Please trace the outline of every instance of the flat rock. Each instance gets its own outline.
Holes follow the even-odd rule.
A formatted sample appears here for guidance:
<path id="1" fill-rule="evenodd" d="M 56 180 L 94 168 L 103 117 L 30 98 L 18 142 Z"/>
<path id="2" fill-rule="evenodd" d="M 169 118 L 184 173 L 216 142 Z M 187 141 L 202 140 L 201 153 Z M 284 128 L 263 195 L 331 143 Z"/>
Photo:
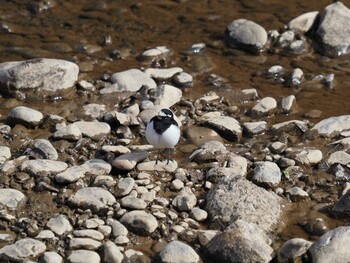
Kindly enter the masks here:
<path id="1" fill-rule="evenodd" d="M 33 142 L 33 148 L 32 146 L 33 151 L 34 151 L 40 155 L 43 159 L 56 160 L 58 159 L 58 155 L 57 151 L 53 146 L 50 141 L 49 141 L 45 139 L 35 139 Z"/>
<path id="2" fill-rule="evenodd" d="M 164 80 L 172 78 L 174 75 L 179 73 L 183 72 L 183 69 L 179 67 L 174 67 L 172 68 L 149 68 L 144 71 L 149 77 L 154 78 L 160 80 Z"/>
<path id="3" fill-rule="evenodd" d="M 90 122 L 82 121 L 77 121 L 79 122 L 75 122 L 75 123 L 80 130 L 83 136 L 85 136 L 97 141 L 101 139 L 109 133 L 110 133 L 111 129 L 109 125 L 109 124 L 102 122 L 94 121 Z"/>
<path id="4" fill-rule="evenodd" d="M 85 116 L 89 118 L 94 120 L 95 119 L 101 119 L 106 111 L 106 106 L 102 104 L 90 103 L 91 104 L 84 105 L 83 108 L 83 112 Z"/>
<path id="5" fill-rule="evenodd" d="M 87 173 L 87 170 L 79 166 L 72 166 L 70 167 L 64 171 L 55 175 L 55 179 L 58 183 L 67 184 L 75 182 L 82 178 L 84 178 L 86 173 Z"/>
<path id="6" fill-rule="evenodd" d="M 274 98 L 270 97 L 264 97 L 266 98 L 262 98 L 252 109 L 252 115 L 257 117 L 266 116 L 271 114 L 276 110 L 277 106 L 277 102 Z"/>
<path id="7" fill-rule="evenodd" d="M 297 262 L 299 261 L 301 256 L 306 253 L 306 252 L 312 244 L 312 242 L 306 240 L 301 238 L 293 238 L 283 243 L 283 244 L 278 251 L 278 262 L 281 263 Z"/>
<path id="8" fill-rule="evenodd" d="M 165 161 L 158 161 L 156 165 L 156 161 L 151 161 L 139 163 L 137 166 L 137 170 L 140 171 L 150 171 L 169 172 L 174 172 L 178 167 L 178 165 L 176 161 L 174 160 L 170 160 L 168 164 L 167 160 L 163 160 Z"/>
<path id="9" fill-rule="evenodd" d="M 35 160 L 28 160 L 23 162 L 20 168 L 21 171 L 27 172 L 35 176 L 42 176 L 59 173 L 67 169 L 68 165 L 65 163 L 60 161 L 48 160 L 41 159 L 37 159 Z"/>
<path id="10" fill-rule="evenodd" d="M 327 164 L 330 166 L 334 164 L 339 164 L 346 165 L 350 163 L 350 156 L 347 152 L 343 151 L 336 151 L 331 154 L 327 160 Z"/>
<path id="11" fill-rule="evenodd" d="M 301 15 L 291 20 L 288 24 L 289 29 L 290 29 L 297 32 L 305 33 L 309 31 L 314 24 L 318 14 L 320 13 L 318 11 L 314 11 L 312 12 L 308 12 Z"/>
<path id="12" fill-rule="evenodd" d="M 342 227 L 338 227 L 328 232 L 322 236 L 315 242 L 311 246 L 308 251 L 311 256 L 312 262 L 316 262 L 331 263 L 335 262 L 340 263 L 345 263 L 350 262 L 350 251 L 348 245 L 350 241 L 350 226 L 344 226 Z"/>
<path id="13" fill-rule="evenodd" d="M 120 251 L 116 244 L 109 240 L 107 240 L 103 245 L 101 249 L 102 249 L 103 253 L 103 262 L 108 263 L 120 263 L 122 262 L 124 257 L 122 253 Z"/>
<path id="14" fill-rule="evenodd" d="M 193 193 L 190 187 L 184 187 L 177 195 L 174 199 L 173 198 L 172 204 L 177 210 L 181 212 L 184 211 L 189 211 L 196 206 L 197 202 L 197 198 L 196 197 Z"/>
<path id="15" fill-rule="evenodd" d="M 71 249 L 83 249 L 92 250 L 96 250 L 102 245 L 101 242 L 95 240 L 90 238 L 73 238 L 70 240 L 69 247 Z"/>
<path id="16" fill-rule="evenodd" d="M 149 156 L 149 153 L 145 151 L 141 152 L 133 152 L 125 154 L 122 155 L 113 160 L 112 164 L 113 166 L 114 167 L 121 170 L 128 171 L 132 170 L 139 162 L 145 159 Z"/>
<path id="17" fill-rule="evenodd" d="M 173 79 L 175 84 L 179 86 L 186 86 L 186 87 L 194 85 L 193 84 L 193 79 L 192 75 L 189 74 L 185 72 L 181 72 L 181 73 L 176 75 Z"/>
<path id="18" fill-rule="evenodd" d="M 80 189 L 73 195 L 68 199 L 68 203 L 75 207 L 78 207 L 82 209 L 90 209 L 94 212 L 103 212 L 107 210 L 111 206 L 116 203 L 115 197 L 108 191 L 102 188 L 96 187 L 85 187 Z"/>
<path id="19" fill-rule="evenodd" d="M 314 127 L 310 130 L 316 130 L 321 136 L 328 137 L 334 137 L 342 132 L 350 129 L 350 115 L 341 115 L 343 116 L 331 117 L 323 120 L 314 125 Z"/>
<path id="20" fill-rule="evenodd" d="M 220 219 L 222 223 L 228 225 L 239 219 L 256 224 L 261 229 L 266 232 L 272 231 L 280 221 L 281 210 L 279 202 L 280 200 L 276 194 L 269 192 L 245 179 L 228 178 L 224 177 L 208 192 L 206 199 L 207 201 L 206 210 L 211 217 Z"/>
<path id="21" fill-rule="evenodd" d="M 237 19 L 232 22 L 228 25 L 226 30 L 228 35 L 227 39 L 227 43 L 231 46 L 241 48 L 245 50 L 250 52 L 257 53 L 261 52 L 265 46 L 268 38 L 266 30 L 264 28 L 252 21 L 244 19 Z"/>
<path id="22" fill-rule="evenodd" d="M 260 184 L 267 185 L 271 187 L 275 187 L 276 186 L 280 183 L 281 179 L 281 171 L 277 164 L 273 162 L 270 162 L 266 161 L 264 162 L 256 162 L 255 164 L 256 166 L 254 170 L 254 174 L 252 179 L 255 183 Z"/>
<path id="23" fill-rule="evenodd" d="M 23 106 L 18 106 L 14 108 L 8 113 L 7 120 L 8 124 L 12 125 L 21 124 L 26 126 L 33 127 L 38 126 L 41 122 L 43 118 L 43 114 L 40 112 L 31 108 L 30 108 Z M 1 69 L 0 71 L 0 76 L 1 74 Z M 1 84 L 1 79 L 0 81 L 0 86 Z"/>
<path id="24" fill-rule="evenodd" d="M 101 261 L 99 254 L 93 251 L 85 250 L 81 249 L 79 250 L 73 250 L 69 257 L 68 258 L 68 262 L 71 263 L 100 263 Z"/>
<path id="25" fill-rule="evenodd" d="M 182 92 L 180 89 L 173 86 L 171 85 L 165 84 L 160 86 L 157 90 L 155 97 L 155 105 L 157 109 L 165 108 L 169 108 L 171 107 L 181 100 L 182 96 Z"/>
<path id="26" fill-rule="evenodd" d="M 4 92 L 9 91 L 13 93 L 17 90 L 26 90 L 39 89 L 50 92 L 58 92 L 72 87 L 78 78 L 79 69 L 77 65 L 71 62 L 62 60 L 54 59 L 41 58 L 39 59 L 35 59 L 17 62 L 6 62 L 0 64 L 0 89 Z"/>
<path id="27" fill-rule="evenodd" d="M 92 159 L 87 161 L 83 164 L 80 167 L 84 169 L 91 174 L 98 175 L 106 175 L 110 173 L 112 168 L 111 164 L 110 164 L 105 161 L 101 159 Z"/>
<path id="28" fill-rule="evenodd" d="M 52 218 L 48 221 L 46 225 L 51 231 L 60 236 L 65 235 L 69 233 L 73 230 L 73 228 L 66 216 L 62 215 L 58 215 L 58 216 Z"/>
<path id="29" fill-rule="evenodd" d="M 13 244 L 5 246 L 4 247 L 0 249 L 0 259 L 5 261 L 6 263 L 8 259 L 12 262 L 27 262 L 32 259 L 34 259 L 38 257 L 44 253 L 46 249 L 46 245 L 42 242 L 31 238 L 24 238 L 19 240 Z"/>
<path id="30" fill-rule="evenodd" d="M 25 203 L 26 198 L 24 194 L 16 189 L 3 188 L 1 189 L 0 190 L 0 204 L 1 204 L 12 210 L 14 210 L 20 205 Z"/>
<path id="31" fill-rule="evenodd" d="M 244 129 L 248 134 L 253 135 L 259 134 L 265 132 L 267 128 L 267 122 L 263 121 L 259 121 L 257 122 L 248 122 L 243 124 Z"/>
<path id="32" fill-rule="evenodd" d="M 73 141 L 76 141 L 82 138 L 82 133 L 78 126 L 74 123 L 73 123 L 61 128 L 58 130 L 53 134 L 53 138 L 57 139 L 61 139 Z"/>
<path id="33" fill-rule="evenodd" d="M 128 212 L 121 217 L 120 222 L 125 225 L 128 229 L 135 233 L 140 235 L 147 236 L 151 234 L 155 231 L 158 226 L 158 223 L 156 219 L 153 215 L 149 214 L 144 211 L 139 211 L 135 210 L 135 211 Z"/>
<path id="34" fill-rule="evenodd" d="M 271 129 L 272 132 L 290 132 L 295 130 L 303 132 L 306 132 L 308 129 L 308 122 L 304 121 L 296 120 L 292 120 L 284 122 L 275 124 L 274 124 Z"/>
<path id="35" fill-rule="evenodd" d="M 150 76 L 143 72 L 137 69 L 129 69 L 131 70 L 122 71 L 124 72 L 114 73 L 111 77 L 111 79 L 112 83 L 116 83 L 119 87 L 119 91 L 128 91 L 135 92 L 139 90 L 142 86 L 149 86 L 147 87 L 151 89 L 155 89 L 157 88 L 157 84 L 155 82 Z"/>
<path id="36" fill-rule="evenodd" d="M 136 197 L 130 196 L 125 196 L 127 197 L 123 197 L 120 201 L 122 207 L 130 209 L 135 209 L 142 210 L 146 208 L 147 207 L 147 203 L 141 199 L 140 199 Z"/>
<path id="37" fill-rule="evenodd" d="M 172 241 L 163 248 L 159 255 L 161 262 L 167 263 L 188 262 L 194 263 L 199 262 L 201 261 L 199 256 L 194 249 L 190 246 L 182 242 L 175 240 L 173 241 Z"/>

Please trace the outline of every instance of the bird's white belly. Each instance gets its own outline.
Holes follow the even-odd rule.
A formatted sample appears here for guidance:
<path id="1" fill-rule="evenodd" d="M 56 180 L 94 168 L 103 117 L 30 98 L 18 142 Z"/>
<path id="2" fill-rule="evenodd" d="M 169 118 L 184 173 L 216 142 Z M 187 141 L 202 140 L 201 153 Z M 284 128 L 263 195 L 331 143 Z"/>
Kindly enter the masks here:
<path id="1" fill-rule="evenodd" d="M 180 130 L 178 126 L 172 125 L 162 134 L 157 134 L 155 130 L 154 131 L 153 123 L 149 123 L 147 126 L 146 131 L 146 140 L 156 148 L 160 149 L 167 148 L 174 148 L 174 146 L 178 143 L 180 136 Z"/>

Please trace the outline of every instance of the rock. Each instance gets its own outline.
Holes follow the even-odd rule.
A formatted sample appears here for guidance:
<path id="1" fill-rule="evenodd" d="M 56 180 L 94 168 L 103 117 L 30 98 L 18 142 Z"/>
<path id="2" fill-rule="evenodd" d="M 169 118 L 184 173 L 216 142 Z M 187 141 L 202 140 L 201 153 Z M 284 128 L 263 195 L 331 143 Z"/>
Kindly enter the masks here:
<path id="1" fill-rule="evenodd" d="M 142 53 L 142 57 L 146 58 L 151 57 L 156 57 L 162 55 L 164 55 L 170 52 L 170 50 L 165 46 L 158 46 L 158 47 L 150 49 L 147 50 Z"/>
<path id="2" fill-rule="evenodd" d="M 64 171 L 55 175 L 55 179 L 58 183 L 67 184 L 76 182 L 80 179 L 85 177 L 85 175 L 88 171 L 85 169 L 79 166 L 72 166 L 70 167 Z"/>
<path id="3" fill-rule="evenodd" d="M 47 222 L 46 226 L 52 231 L 56 234 L 60 236 L 65 235 L 71 232 L 73 229 L 72 225 L 70 223 L 67 218 L 63 215 L 59 215 L 57 216 L 52 218 Z"/>
<path id="4" fill-rule="evenodd" d="M 181 87 L 191 87 L 193 84 L 193 79 L 192 75 L 189 74 L 185 72 L 181 72 L 180 74 L 176 75 L 173 79 L 175 84 L 180 86 Z"/>
<path id="5" fill-rule="evenodd" d="M 278 46 L 284 48 L 290 45 L 290 44 L 294 39 L 295 35 L 293 31 L 289 30 L 287 30 L 280 35 L 278 39 Z"/>
<path id="6" fill-rule="evenodd" d="M 350 191 L 347 191 L 346 193 L 342 195 L 339 199 L 334 205 L 331 210 L 333 214 L 337 215 L 348 216 L 350 213 Z"/>
<path id="7" fill-rule="evenodd" d="M 48 251 L 44 253 L 40 260 L 40 262 L 45 263 L 63 263 L 63 258 L 56 252 L 52 251 Z"/>
<path id="8" fill-rule="evenodd" d="M 310 165 L 314 165 L 320 163 L 323 158 L 323 155 L 321 151 L 316 149 L 305 149 L 296 155 L 296 159 L 302 163 L 305 164 Z"/>
<path id="9" fill-rule="evenodd" d="M 112 83 L 116 83 L 119 87 L 119 91 L 126 91 L 135 92 L 139 90 L 142 86 L 146 86 L 150 89 L 156 89 L 157 85 L 154 80 L 145 73 L 137 69 L 131 69 L 122 72 L 116 73 L 111 76 L 111 79 Z"/>
<path id="10" fill-rule="evenodd" d="M 342 132 L 350 129 L 350 115 L 341 115 L 343 116 L 331 117 L 323 120 L 314 125 L 314 127 L 310 130 L 314 130 L 318 132 L 320 136 L 327 137 L 334 137 L 341 133 Z"/>
<path id="11" fill-rule="evenodd" d="M 278 123 L 273 125 L 271 131 L 274 132 L 278 133 L 283 132 L 291 132 L 295 130 L 298 131 L 304 132 L 308 130 L 308 122 L 297 120 L 296 120 L 285 121 L 287 122 Z"/>
<path id="12" fill-rule="evenodd" d="M 33 151 L 35 151 L 37 153 L 44 159 L 54 160 L 54 161 L 58 159 L 58 154 L 56 150 L 50 142 L 51 141 L 49 141 L 45 139 L 37 139 L 33 141 Z"/>
<path id="13" fill-rule="evenodd" d="M 55 234 L 50 230 L 42 230 L 42 232 L 41 230 L 35 238 L 38 239 L 51 239 L 55 238 Z"/>
<path id="14" fill-rule="evenodd" d="M 69 257 L 68 258 L 68 262 L 71 263 L 99 263 L 101 262 L 99 254 L 95 253 L 97 252 L 86 250 L 73 250 Z"/>
<path id="15" fill-rule="evenodd" d="M 282 143 L 278 141 L 273 143 L 269 146 L 269 147 L 272 152 L 277 154 L 281 154 L 287 149 L 287 145 L 284 143 Z"/>
<path id="16" fill-rule="evenodd" d="M 295 18 L 288 23 L 288 28 L 296 32 L 306 33 L 307 32 L 311 29 L 314 24 L 319 13 L 318 11 L 314 11 L 312 12 L 308 12 L 301 15 Z"/>
<path id="17" fill-rule="evenodd" d="M 135 181 L 133 178 L 129 177 L 125 178 L 121 178 L 118 182 L 116 186 L 116 194 L 115 192 L 116 197 L 120 197 L 128 195 L 134 187 L 135 185 Z"/>
<path id="18" fill-rule="evenodd" d="M 70 124 L 65 127 L 63 127 L 58 130 L 53 134 L 53 138 L 58 139 L 60 139 L 74 141 L 80 140 L 82 137 L 82 133 L 78 126 L 74 123 L 72 124 Z"/>
<path id="19" fill-rule="evenodd" d="M 338 227 L 330 231 L 325 234 L 315 242 L 312 244 L 308 251 L 311 257 L 312 262 L 320 262 L 329 263 L 334 262 L 341 263 L 345 263 L 350 261 L 350 252 L 348 248 L 348 245 L 350 241 L 350 226 L 344 226 L 342 227 Z"/>
<path id="20" fill-rule="evenodd" d="M 155 102 L 155 106 L 160 109 L 163 108 L 169 108 L 171 107 L 181 100 L 182 96 L 182 92 L 180 89 L 170 85 L 166 84 L 164 84 L 158 88 L 155 97 L 156 101 Z"/>
<path id="21" fill-rule="evenodd" d="M 194 208 L 197 202 L 197 198 L 196 197 L 193 193 L 191 189 L 188 187 L 184 187 L 177 195 L 174 199 L 173 198 L 172 204 L 175 208 L 181 212 L 184 211 L 189 211 L 193 208 Z"/>
<path id="22" fill-rule="evenodd" d="M 228 153 L 227 149 L 226 148 L 223 144 L 222 142 L 216 141 L 210 141 L 201 145 L 200 148 L 194 151 L 189 158 L 190 160 L 194 160 L 198 162 L 205 162 L 209 160 L 217 160 L 217 158 Z"/>
<path id="23" fill-rule="evenodd" d="M 170 160 L 168 164 L 167 160 L 163 160 L 165 161 L 159 161 L 157 162 L 159 163 L 155 164 L 156 161 L 151 161 L 139 163 L 137 166 L 137 170 L 140 171 L 150 171 L 169 172 L 174 172 L 178 167 L 178 165 L 176 161 L 174 160 Z"/>
<path id="24" fill-rule="evenodd" d="M 109 125 L 109 124 L 103 122 L 93 121 L 92 122 L 78 121 L 79 122 L 75 122 L 75 123 L 78 127 L 83 135 L 84 136 L 88 137 L 96 141 L 100 140 L 109 133 L 110 133 L 111 129 Z"/>
<path id="25" fill-rule="evenodd" d="M 218 133 L 211 129 L 210 128 L 202 127 L 196 125 L 192 125 L 185 130 L 186 137 L 190 143 L 194 144 L 197 146 L 199 146 L 209 141 L 215 140 L 216 141 L 222 142 L 222 139 Z"/>
<path id="26" fill-rule="evenodd" d="M 176 179 L 172 181 L 170 187 L 170 189 L 176 191 L 180 190 L 184 187 L 184 183 L 180 180 L 178 179 Z"/>
<path id="27" fill-rule="evenodd" d="M 149 77 L 154 78 L 161 81 L 164 80 L 172 78 L 175 75 L 179 73 L 183 72 L 183 69 L 179 67 L 174 67 L 172 68 L 149 68 L 144 71 Z"/>
<path id="28" fill-rule="evenodd" d="M 278 253 L 278 262 L 281 263 L 297 262 L 299 261 L 301 256 L 306 253 L 306 252 L 312 244 L 312 242 L 306 240 L 301 238 L 293 238 L 283 243 L 283 245 L 279 248 Z"/>
<path id="29" fill-rule="evenodd" d="M 237 19 L 232 22 L 228 25 L 226 30 L 228 35 L 227 40 L 228 44 L 234 47 L 238 47 L 250 52 L 257 53 L 261 52 L 265 46 L 268 38 L 266 30 L 262 27 L 254 22 L 244 19 Z"/>
<path id="30" fill-rule="evenodd" d="M 143 254 L 142 252 L 131 249 L 129 249 L 125 251 L 124 256 L 125 256 L 124 258 L 125 262 L 139 262 L 150 263 L 150 259 Z"/>
<path id="31" fill-rule="evenodd" d="M 286 81 L 286 85 L 289 86 L 297 86 L 301 84 L 303 80 L 304 76 L 304 75 L 303 71 L 299 68 L 296 68 L 292 70 L 292 71 L 289 75 Z"/>
<path id="32" fill-rule="evenodd" d="M 293 107 L 295 104 L 296 99 L 294 95 L 289 95 L 291 96 L 288 96 L 282 99 L 281 104 L 282 109 L 285 113 L 289 113 L 291 112 Z"/>
<path id="33" fill-rule="evenodd" d="M 112 230 L 111 235 L 112 233 L 112 237 L 125 236 L 129 235 L 128 234 L 128 231 L 126 227 L 123 224 L 116 220 L 110 219 L 107 223 L 111 226 Z"/>
<path id="34" fill-rule="evenodd" d="M 13 210 L 17 209 L 18 206 L 25 203 L 26 198 L 24 194 L 21 192 L 15 189 L 6 188 L 2 188 L 1 190 L 0 188 L 0 204 L 6 206 L 8 209 Z"/>
<path id="35" fill-rule="evenodd" d="M 125 208 L 134 209 L 142 210 L 146 208 L 147 206 L 146 202 L 141 199 L 140 199 L 136 197 L 130 196 L 125 196 L 127 197 L 123 197 L 120 201 L 121 206 Z"/>
<path id="36" fill-rule="evenodd" d="M 151 234 L 155 231 L 158 226 L 158 223 L 156 219 L 153 215 L 149 214 L 144 211 L 139 211 L 135 210 L 135 211 L 128 212 L 121 217 L 120 222 L 125 225 L 128 229 L 135 233 L 140 235 L 147 236 Z"/>
<path id="37" fill-rule="evenodd" d="M 334 164 L 339 164 L 346 165 L 350 163 L 350 156 L 347 152 L 343 151 L 336 151 L 331 154 L 327 160 L 327 164 L 330 166 Z"/>
<path id="38" fill-rule="evenodd" d="M 255 185 L 249 181 L 244 179 L 227 178 L 223 177 L 208 193 L 206 199 L 207 200 L 206 209 L 211 218 L 218 218 L 223 224 L 228 225 L 239 219 L 256 224 L 261 229 L 266 232 L 272 231 L 277 224 L 278 224 L 281 213 L 279 201 L 279 197 L 275 194 Z"/>
<path id="39" fill-rule="evenodd" d="M 62 60 L 54 59 L 41 58 L 39 59 L 35 59 L 17 62 L 6 62 L 0 64 L 0 89 L 4 92 L 8 91 L 13 94 L 17 90 L 24 90 L 39 89 L 53 93 L 67 89 L 73 86 L 78 78 L 79 69 L 77 65 L 71 62 Z"/>
<path id="40" fill-rule="evenodd" d="M 104 212 L 111 206 L 116 203 L 115 197 L 108 191 L 104 189 L 97 187 L 85 187 L 80 189 L 73 195 L 68 199 L 68 203 L 74 207 L 78 207 L 82 209 L 90 209 L 94 212 Z"/>
<path id="41" fill-rule="evenodd" d="M 287 190 L 286 191 L 290 198 L 293 202 L 303 200 L 309 197 L 308 193 L 303 190 L 299 187 L 296 186 L 291 188 Z"/>
<path id="42" fill-rule="evenodd" d="M 280 183 L 281 179 L 281 171 L 277 164 L 273 162 L 269 162 L 267 161 L 265 162 L 256 162 L 255 164 L 256 166 L 254 170 L 254 174 L 252 180 L 258 184 L 268 185 L 270 187 L 275 187 Z"/>
<path id="43" fill-rule="evenodd" d="M 94 120 L 95 119 L 101 119 L 106 111 L 106 106 L 102 104 L 98 104 L 92 103 L 83 106 L 83 112 L 85 116 L 89 117 L 89 118 Z"/>
<path id="44" fill-rule="evenodd" d="M 102 148 L 103 151 L 108 152 L 112 152 L 116 154 L 117 155 L 126 154 L 124 153 L 129 153 L 131 152 L 130 149 L 124 146 L 120 145 L 103 145 Z"/>
<path id="45" fill-rule="evenodd" d="M 21 171 L 30 173 L 31 174 L 39 177 L 57 173 L 61 172 L 67 169 L 68 165 L 66 163 L 59 161 L 58 161 L 38 159 L 36 160 L 28 160 L 23 162 L 20 168 Z"/>
<path id="46" fill-rule="evenodd" d="M 102 258 L 103 262 L 108 263 L 121 263 L 123 260 L 123 255 L 118 248 L 116 244 L 109 240 L 108 240 L 103 244 L 102 248 L 103 256 Z"/>
<path id="47" fill-rule="evenodd" d="M 227 228 L 226 228 L 224 232 L 220 233 L 210 240 L 206 247 L 206 251 L 209 257 L 217 262 L 239 262 L 243 263 L 254 262 L 271 262 L 274 253 L 273 250 L 269 245 L 269 240 L 261 231 L 256 225 L 247 222 L 243 220 L 238 220 Z"/>
<path id="48" fill-rule="evenodd" d="M 221 116 L 221 112 L 211 112 L 205 114 L 199 119 L 200 123 L 213 129 L 221 136 L 230 141 L 234 141 L 239 140 L 242 134 L 242 129 L 239 123 L 236 119 L 226 116 Z"/>
<path id="49" fill-rule="evenodd" d="M 43 114 L 40 112 L 36 110 L 23 106 L 18 106 L 14 108 L 8 113 L 7 121 L 9 125 L 13 125 L 20 124 L 27 126 L 32 127 L 38 126 L 41 122 L 43 118 Z M 0 89 L 1 87 L 1 69 L 0 70 Z M 1 63 L 0 66 L 1 67 Z"/>
<path id="50" fill-rule="evenodd" d="M 11 158 L 11 152 L 9 147 L 4 146 L 0 146 L 0 164 L 3 164 L 6 160 Z"/>
<path id="51" fill-rule="evenodd" d="M 252 115 L 258 117 L 270 115 L 275 111 L 277 107 L 277 103 L 275 99 L 271 97 L 266 97 L 262 99 L 253 107 L 252 111 Z"/>
<path id="52" fill-rule="evenodd" d="M 172 241 L 163 248 L 159 255 L 161 262 L 168 263 L 187 262 L 196 263 L 201 261 L 199 256 L 193 248 L 186 244 L 176 240 L 175 240 L 173 241 Z"/>
<path id="53" fill-rule="evenodd" d="M 191 209 L 191 213 L 190 214 L 193 219 L 199 222 L 201 222 L 207 219 L 208 213 L 204 210 L 197 207 L 195 207 Z"/>
<path id="54" fill-rule="evenodd" d="M 112 168 L 112 167 L 110 164 L 103 160 L 99 159 L 93 159 L 86 161 L 83 165 L 79 166 L 89 172 L 90 174 L 99 175 L 105 175 L 110 173 Z"/>
<path id="55" fill-rule="evenodd" d="M 263 121 L 257 121 L 259 122 L 254 122 L 244 123 L 243 125 L 244 129 L 247 133 L 251 135 L 256 135 L 265 132 L 267 128 L 267 122 Z"/>
<path id="56" fill-rule="evenodd" d="M 92 250 L 96 250 L 102 245 L 101 242 L 95 240 L 90 238 L 73 238 L 70 240 L 69 247 L 69 248 L 73 250 L 76 249 L 83 249 Z"/>
<path id="57" fill-rule="evenodd" d="M 139 162 L 145 159 L 149 156 L 149 153 L 144 151 L 142 152 L 133 152 L 125 154 L 122 155 L 113 160 L 112 164 L 113 166 L 114 167 L 121 170 L 128 171 L 132 170 L 136 165 Z"/>
<path id="58" fill-rule="evenodd" d="M 24 238 L 19 240 L 13 244 L 5 246 L 0 249 L 0 259 L 4 261 L 2 262 L 6 262 L 9 260 L 12 262 L 27 262 L 32 259 L 34 259 L 38 257 L 44 253 L 46 249 L 46 247 L 45 243 L 41 242 L 31 238 Z"/>
<path id="59" fill-rule="evenodd" d="M 82 80 L 77 83 L 78 88 L 79 88 L 86 91 L 92 91 L 92 92 L 96 90 L 95 86 L 91 83 L 85 80 Z"/>
<path id="60" fill-rule="evenodd" d="M 328 56 L 332 56 L 333 57 L 341 55 L 347 52 L 350 44 L 350 38 L 349 40 L 350 32 L 347 26 L 350 22 L 350 10 L 341 2 L 335 2 L 335 3 L 328 5 L 325 9 L 320 15 L 320 20 L 319 25 L 316 31 L 316 37 L 322 53 Z"/>
<path id="61" fill-rule="evenodd" d="M 198 238 L 199 242 L 203 247 L 207 245 L 211 239 L 217 235 L 220 231 L 216 230 L 202 230 L 198 231 Z"/>
<path id="62" fill-rule="evenodd" d="M 95 240 L 102 241 L 104 239 L 104 235 L 100 232 L 96 230 L 90 229 L 83 229 L 81 230 L 74 230 L 73 235 L 76 237 L 86 238 L 90 238 Z"/>

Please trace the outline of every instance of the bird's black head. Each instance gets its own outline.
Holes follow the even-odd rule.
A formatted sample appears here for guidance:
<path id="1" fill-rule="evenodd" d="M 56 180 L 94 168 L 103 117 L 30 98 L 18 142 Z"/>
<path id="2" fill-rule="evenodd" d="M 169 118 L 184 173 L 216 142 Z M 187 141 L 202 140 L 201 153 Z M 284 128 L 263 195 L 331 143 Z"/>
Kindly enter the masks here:
<path id="1" fill-rule="evenodd" d="M 163 110 L 162 108 L 158 114 L 158 116 L 163 117 L 167 117 L 171 119 L 173 119 L 174 115 L 173 115 L 172 111 L 166 108 L 163 108 Z"/>

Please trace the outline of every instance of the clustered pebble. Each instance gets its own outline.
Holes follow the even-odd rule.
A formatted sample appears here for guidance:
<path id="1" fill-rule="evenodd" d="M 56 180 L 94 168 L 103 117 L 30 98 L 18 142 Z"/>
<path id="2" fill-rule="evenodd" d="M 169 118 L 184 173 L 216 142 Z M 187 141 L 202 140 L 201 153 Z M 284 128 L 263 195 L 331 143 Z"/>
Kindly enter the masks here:
<path id="1" fill-rule="evenodd" d="M 268 262 L 275 259 L 279 262 L 294 262 L 303 258 L 315 262 L 350 262 L 350 253 L 348 249 L 350 226 L 340 226 L 331 230 L 322 218 L 314 217 L 303 225 L 306 232 L 318 239 L 308 240 L 295 236 L 282 244 L 275 242 L 285 209 L 290 204 L 311 200 L 318 203 L 312 210 L 323 211 L 329 215 L 340 217 L 350 215 L 350 186 L 347 182 L 350 177 L 350 156 L 347 152 L 350 144 L 350 115 L 331 117 L 314 124 L 307 115 L 304 120 L 292 119 L 288 116 L 298 110 L 297 98 L 293 94 L 280 99 L 261 97 L 256 89 L 247 89 L 240 91 L 241 102 L 232 104 L 213 91 L 194 100 L 182 95 L 195 85 L 196 77 L 176 66 L 165 68 L 130 69 L 112 74 L 109 79 L 96 81 L 79 80 L 77 89 L 102 95 L 127 92 L 123 100 L 112 109 L 103 104 L 92 103 L 84 106 L 81 118 L 70 119 L 24 106 L 18 106 L 9 111 L 5 122 L 0 124 L 1 141 L 6 145 L 0 147 L 0 241 L 3 245 L 0 249 L 0 262 L 58 262 L 85 263 L 148 262 L 155 261 L 166 262 Z M 339 33 L 340 40 L 331 37 L 333 30 L 341 32 L 350 17 L 350 11 L 340 1 L 328 6 L 318 19 L 319 12 L 306 13 L 289 22 L 284 33 L 268 32 L 255 22 L 244 19 L 235 20 L 227 27 L 226 38 L 229 45 L 255 53 L 263 52 L 266 47 L 299 55 L 310 48 L 303 36 L 312 29 L 316 35 L 320 50 L 329 56 L 345 52 L 344 45 L 348 45 L 349 35 Z M 61 60 L 43 58 L 21 62 L 11 62 L 0 64 L 1 89 L 14 95 L 38 88 L 55 93 L 72 87 L 78 80 L 78 67 L 73 63 Z M 153 147 L 142 140 L 146 123 L 161 109 L 166 107 L 173 109 L 181 126 L 183 138 L 177 148 L 174 160 L 154 163 Z M 288 72 L 280 64 L 267 69 L 264 76 L 289 86 L 298 86 L 306 79 L 300 67 Z M 144 62 L 167 58 L 173 52 L 167 46 L 159 46 L 142 52 L 140 60 Z M 334 75 L 306 81 L 323 83 L 326 89 L 331 89 Z M 189 48 L 187 55 L 203 53 L 206 44 L 198 43 Z M 223 85 L 228 81 L 213 73 L 208 81 L 215 85 Z M 49 132 L 45 138 L 30 137 L 33 130 Z M 341 20 L 332 17 L 340 15 L 345 18 Z M 58 78 L 57 71 L 65 72 Z"/>

